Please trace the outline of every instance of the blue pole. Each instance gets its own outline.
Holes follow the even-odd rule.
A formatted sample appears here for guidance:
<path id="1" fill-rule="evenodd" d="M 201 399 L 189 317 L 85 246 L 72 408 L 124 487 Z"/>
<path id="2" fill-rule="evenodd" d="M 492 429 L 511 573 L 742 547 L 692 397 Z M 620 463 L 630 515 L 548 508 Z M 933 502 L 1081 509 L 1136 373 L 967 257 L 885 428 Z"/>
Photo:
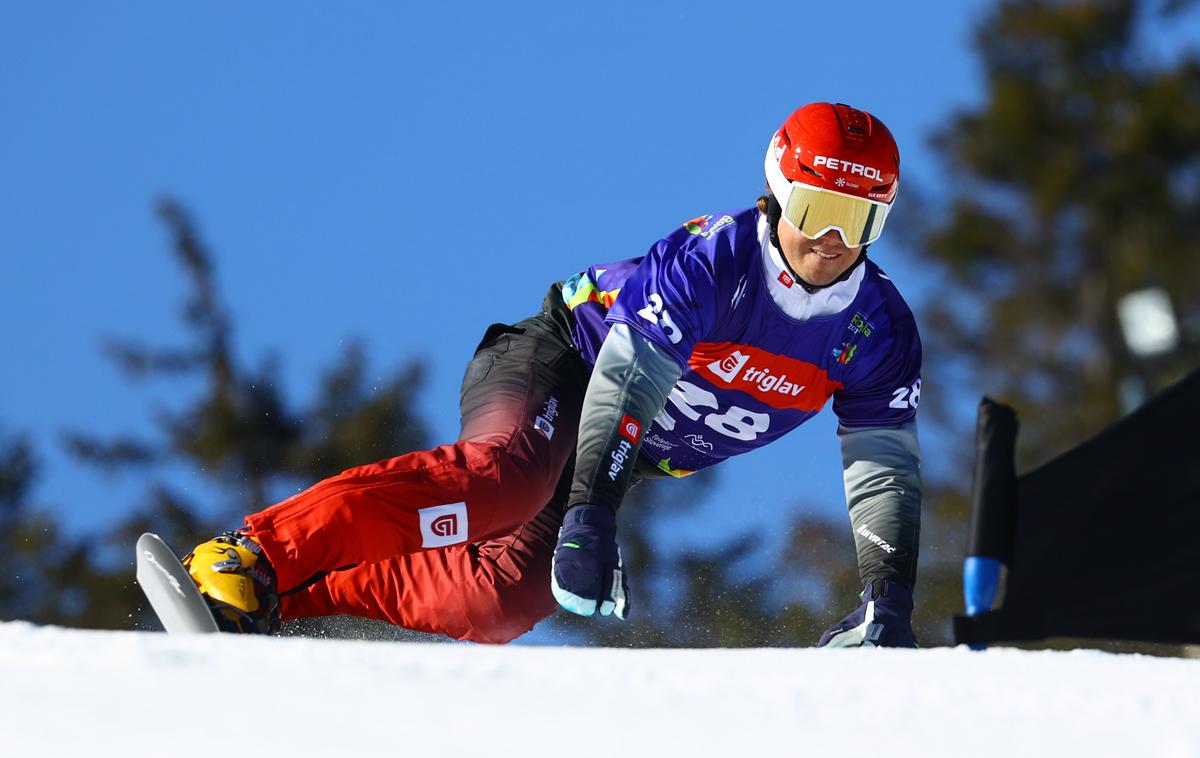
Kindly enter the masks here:
<path id="1" fill-rule="evenodd" d="M 963 572 L 963 585 L 967 616 L 975 616 L 992 609 L 998 589 L 1001 564 L 999 559 L 977 556 L 969 556 L 964 559 Z M 987 645 L 970 645 L 972 650 L 985 650 Z"/>

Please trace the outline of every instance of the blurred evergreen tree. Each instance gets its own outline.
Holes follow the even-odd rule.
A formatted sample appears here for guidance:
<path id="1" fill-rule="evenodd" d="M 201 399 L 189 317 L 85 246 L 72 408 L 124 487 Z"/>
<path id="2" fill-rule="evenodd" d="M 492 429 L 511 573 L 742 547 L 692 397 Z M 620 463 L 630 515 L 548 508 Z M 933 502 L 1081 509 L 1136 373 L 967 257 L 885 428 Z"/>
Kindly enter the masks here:
<path id="1" fill-rule="evenodd" d="M 944 403 L 974 409 L 968 386 L 1015 406 L 1021 418 L 1017 469 L 1026 471 L 1101 431 L 1142 400 L 1200 365 L 1200 61 L 1194 48 L 1168 60 L 1157 52 L 1150 27 L 1168 24 L 1189 2 L 1010 0 L 998 3 L 977 28 L 976 42 L 986 82 L 978 103 L 952 116 L 932 140 L 942 157 L 950 202 L 945 212 L 928 212 L 915 244 L 941 281 L 921 316 L 930 417 L 946 424 L 940 432 L 970 452 L 974 418 L 949 412 Z M 958 573 L 965 542 L 970 481 L 960 476 L 950 481 L 932 481 L 927 501 L 918 615 L 936 626 L 925 640 L 949 640 L 948 617 L 962 608 Z M 1166 292 L 1179 324 L 1180 337 L 1172 349 L 1154 356 L 1138 355 L 1125 341 L 1118 313 L 1122 297 L 1149 287 Z M 968 453 L 945 469 L 971 471 Z"/>
<path id="2" fill-rule="evenodd" d="M 412 408 L 424 373 L 420 363 L 411 362 L 378 387 L 367 379 L 365 351 L 353 343 L 323 376 L 318 395 L 306 408 L 293 407 L 280 385 L 274 359 L 269 358 L 253 369 L 242 364 L 233 348 L 233 324 L 220 295 L 212 256 L 201 241 L 186 213 L 172 200 L 159 201 L 156 212 L 171 234 L 173 251 L 188 282 L 188 295 L 182 312 L 186 341 L 180 347 L 149 347 L 128 341 L 112 342 L 107 348 L 118 365 L 133 379 L 168 376 L 182 386 L 199 386 L 200 392 L 181 409 L 157 413 L 158 435 L 151 439 L 124 436 L 105 440 L 83 433 L 68 434 L 68 448 L 81 459 L 111 471 L 137 471 L 150 482 L 143 506 L 113 529 L 105 542 L 119 547 L 119 558 L 124 560 L 141 531 L 156 531 L 181 552 L 227 528 L 239 526 L 244 515 L 261 509 L 318 480 L 364 462 L 386 458 L 426 446 L 427 430 Z M 359 620 L 336 619 L 296 622 L 287 628 L 309 634 L 397 637 L 407 635 L 385 625 Z M 118 613 L 87 616 L 81 626 L 112 626 L 114 618 L 134 618 L 137 624 L 154 624 L 138 591 L 124 593 Z M 226 499 L 218 508 L 200 506 L 177 481 L 179 471 L 196 472 Z M 129 579 L 132 564 L 118 559 L 116 568 L 88 567 L 93 576 Z"/>
<path id="3" fill-rule="evenodd" d="M 129 624 L 129 605 L 121 599 L 130 594 L 132 576 L 114 576 L 96 568 L 88 540 L 64 534 L 53 515 L 45 508 L 36 506 L 31 502 L 31 491 L 37 477 L 38 463 L 31 443 L 23 436 L 0 435 L 0 620 L 19 619 L 70 626 L 93 625 L 116 627 Z"/>
<path id="4" fill-rule="evenodd" d="M 976 35 L 987 81 L 986 100 L 976 108 L 956 114 L 934 139 L 955 182 L 952 207 L 927 227 L 924 249 L 948 278 L 947 297 L 934 299 L 924 318 L 940 359 L 958 359 L 970 367 L 973 383 L 1015 405 L 1023 420 L 1021 460 L 1027 465 L 1040 462 L 1106 427 L 1123 413 L 1121 382 L 1158 391 L 1200 363 L 1200 59 L 1192 52 L 1167 65 L 1153 59 L 1139 30 L 1155 6 L 1134 0 L 1107 0 L 1087 3 L 1022 0 L 1000 4 Z M 1175 349 L 1150 361 L 1133 353 L 1125 341 L 1117 314 L 1121 297 L 1147 287 L 1164 288 L 1188 333 Z"/>
<path id="5" fill-rule="evenodd" d="M 0 618 L 8 620 L 52 613 L 45 603 L 45 572 L 48 554 L 54 553 L 58 542 L 57 531 L 50 519 L 35 512 L 30 503 L 30 493 L 37 474 L 37 465 L 31 443 L 26 437 L 3 434 L 0 438 Z"/>

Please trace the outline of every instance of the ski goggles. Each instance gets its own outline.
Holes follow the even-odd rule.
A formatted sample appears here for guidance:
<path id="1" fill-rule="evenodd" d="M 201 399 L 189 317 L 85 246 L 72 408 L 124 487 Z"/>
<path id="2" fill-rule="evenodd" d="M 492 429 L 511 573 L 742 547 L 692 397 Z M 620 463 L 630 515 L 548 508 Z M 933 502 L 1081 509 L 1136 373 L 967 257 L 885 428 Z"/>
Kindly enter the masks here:
<path id="1" fill-rule="evenodd" d="M 847 247 L 863 246 L 874 242 L 880 237 L 890 206 L 886 203 L 866 199 L 793 181 L 788 181 L 780 169 L 771 144 L 768 148 L 765 164 L 768 185 L 781 206 L 783 218 L 807 237 L 815 239 L 832 230 L 837 231 Z"/>

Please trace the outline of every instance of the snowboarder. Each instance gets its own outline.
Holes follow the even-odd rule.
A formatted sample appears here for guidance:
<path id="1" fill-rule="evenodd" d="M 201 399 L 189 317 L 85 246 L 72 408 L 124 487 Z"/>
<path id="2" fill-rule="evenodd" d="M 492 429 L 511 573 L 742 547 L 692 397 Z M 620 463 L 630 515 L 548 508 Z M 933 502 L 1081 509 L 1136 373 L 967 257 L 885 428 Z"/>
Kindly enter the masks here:
<path id="1" fill-rule="evenodd" d="M 845 486 L 863 588 L 860 605 L 820 637 L 819 645 L 915 646 L 910 624 L 922 498 L 915 416 L 921 392 L 921 347 L 913 315 L 887 276 L 865 253 L 879 237 L 897 192 L 900 153 L 887 127 L 872 115 L 843 104 L 814 103 L 794 111 L 771 139 L 764 159 L 768 191 L 752 208 L 696 217 L 654 244 L 643 257 L 596 265 L 552 286 L 539 313 L 514 325 L 491 325 L 466 369 L 461 391 L 462 432 L 459 441 L 347 470 L 246 519 L 244 527 L 200 545 L 183 560 L 224 631 L 272 633 L 284 619 L 345 613 L 478 642 L 507 643 L 560 607 L 577 614 L 627 616 L 631 599 L 617 541 L 616 512 L 627 489 L 638 479 L 683 476 L 774 441 L 815 415 L 832 397 L 844 462 Z M 783 486 L 803 486 L 781 471 Z"/>

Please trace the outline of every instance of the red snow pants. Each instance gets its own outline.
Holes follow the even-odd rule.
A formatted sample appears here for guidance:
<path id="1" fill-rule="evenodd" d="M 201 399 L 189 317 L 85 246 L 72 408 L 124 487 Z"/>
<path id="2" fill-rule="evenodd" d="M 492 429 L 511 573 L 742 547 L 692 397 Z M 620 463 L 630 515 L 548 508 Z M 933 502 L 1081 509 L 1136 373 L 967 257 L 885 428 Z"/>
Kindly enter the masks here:
<path id="1" fill-rule="evenodd" d="M 570 341 L 568 317 L 556 288 L 547 297 L 547 311 L 512 326 L 497 324 L 489 329 L 466 370 L 461 393 L 462 432 L 457 442 L 350 469 L 245 519 L 277 574 L 283 619 L 346 614 L 383 620 L 406 628 L 480 642 L 505 643 L 526 632 L 558 607 L 550 592 L 550 563 L 570 486 L 577 429 L 590 370 Z"/>

